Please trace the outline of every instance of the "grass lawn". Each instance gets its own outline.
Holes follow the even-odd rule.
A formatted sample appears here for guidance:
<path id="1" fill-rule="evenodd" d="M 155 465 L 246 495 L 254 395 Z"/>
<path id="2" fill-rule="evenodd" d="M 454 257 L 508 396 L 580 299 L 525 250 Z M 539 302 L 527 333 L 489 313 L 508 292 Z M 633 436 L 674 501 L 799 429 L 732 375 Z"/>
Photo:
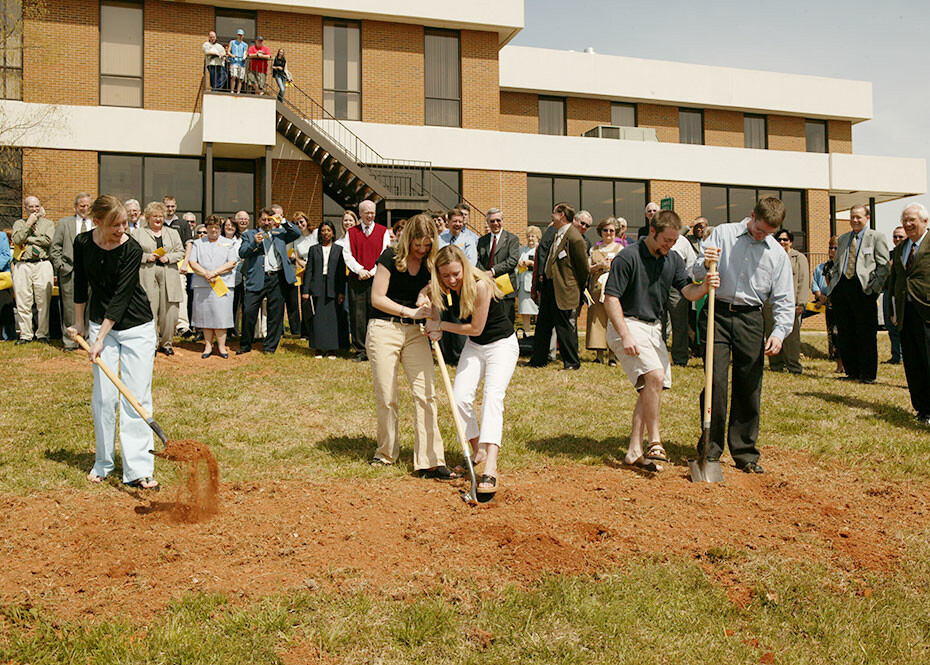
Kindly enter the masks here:
<path id="1" fill-rule="evenodd" d="M 925 520 L 887 529 L 896 544 L 895 562 L 881 569 L 859 568 L 816 557 L 804 559 L 773 547 L 725 546 L 697 555 L 627 552 L 621 540 L 616 546 L 621 562 L 582 574 L 546 574 L 492 586 L 451 562 L 441 583 L 425 583 L 410 593 L 351 578 L 321 587 L 294 582 L 242 600 L 233 590 L 185 592 L 147 617 L 115 607 L 93 615 L 61 613 L 47 596 L 0 595 L 0 663 L 515 663 L 930 663 L 930 531 Z M 286 340 L 277 354 L 202 361 L 197 350 L 157 360 L 154 387 L 155 417 L 171 438 L 197 438 L 211 447 L 220 463 L 224 487 L 306 481 L 369 489 L 384 481 L 405 483 L 410 472 L 412 405 L 401 378 L 402 461 L 391 469 L 373 470 L 365 463 L 374 450 L 375 415 L 369 368 L 346 360 L 317 360 L 296 340 Z M 764 458 L 810 460 L 813 474 L 838 469 L 859 483 L 912 488 L 915 506 L 930 498 L 930 432 L 913 421 L 902 366 L 880 365 L 878 382 L 869 386 L 836 381 L 823 334 L 804 333 L 804 376 L 765 373 L 760 440 Z M 86 358 L 47 347 L 0 345 L 0 361 L 6 369 L 0 396 L 0 532 L 15 525 L 19 509 L 52 496 L 56 501 L 94 497 L 84 478 L 94 459 L 94 434 L 89 405 L 92 379 Z M 509 390 L 500 468 L 505 486 L 509 475 L 615 465 L 625 450 L 635 395 L 621 369 L 585 363 L 580 373 L 518 368 Z M 673 462 L 680 464 L 692 451 L 700 431 L 697 396 L 704 382 L 699 362 L 673 369 L 673 388 L 663 398 L 662 435 Z M 446 397 L 440 393 L 440 423 L 450 464 L 460 459 Z M 177 482 L 172 464 L 157 460 L 156 475 L 168 489 Z M 477 539 L 473 556 L 495 558 L 494 548 Z M 747 593 L 736 599 L 723 574 Z M 890 355 L 883 335 L 879 358 Z"/>

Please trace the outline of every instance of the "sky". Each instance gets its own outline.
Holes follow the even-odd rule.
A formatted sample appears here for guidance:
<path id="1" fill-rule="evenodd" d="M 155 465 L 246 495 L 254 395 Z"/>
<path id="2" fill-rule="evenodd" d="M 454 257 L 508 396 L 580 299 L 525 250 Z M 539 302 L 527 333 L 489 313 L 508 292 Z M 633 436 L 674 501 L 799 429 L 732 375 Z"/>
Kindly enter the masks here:
<path id="1" fill-rule="evenodd" d="M 930 95 L 926 63 L 930 62 L 930 3 L 925 0 L 888 0 L 881 2 L 854 0 L 783 0 L 779 2 L 752 0 L 655 0 L 651 3 L 628 0 L 524 0 L 525 27 L 510 43 L 517 45 L 580 51 L 592 46 L 597 53 L 702 64 L 871 81 L 873 98 L 873 119 L 853 125 L 853 153 L 930 159 Z M 930 208 L 930 196 L 925 195 L 877 205 L 876 228 L 890 234 L 906 204 L 917 200 Z"/>

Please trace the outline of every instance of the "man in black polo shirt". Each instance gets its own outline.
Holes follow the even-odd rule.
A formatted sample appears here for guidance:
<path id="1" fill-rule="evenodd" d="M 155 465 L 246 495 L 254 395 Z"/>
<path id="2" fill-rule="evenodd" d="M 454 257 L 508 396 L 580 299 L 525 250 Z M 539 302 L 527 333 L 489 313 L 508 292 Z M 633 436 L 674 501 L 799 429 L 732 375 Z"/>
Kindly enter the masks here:
<path id="1" fill-rule="evenodd" d="M 659 462 L 668 462 L 659 432 L 661 392 L 671 387 L 671 371 L 668 353 L 662 334 L 662 323 L 671 287 L 678 289 L 689 301 L 696 301 L 708 293 L 708 287 L 719 285 L 719 276 L 715 273 L 708 274 L 702 285 L 692 283 L 682 258 L 670 250 L 680 236 L 681 220 L 674 211 L 661 211 L 651 219 L 649 233 L 619 253 L 612 263 L 605 289 L 605 306 L 608 316 L 607 343 L 620 362 L 639 395 L 633 415 L 629 446 L 624 463 L 654 472 L 663 470 Z M 648 433 L 649 444 L 644 455 L 643 448 L 644 433 Z"/>

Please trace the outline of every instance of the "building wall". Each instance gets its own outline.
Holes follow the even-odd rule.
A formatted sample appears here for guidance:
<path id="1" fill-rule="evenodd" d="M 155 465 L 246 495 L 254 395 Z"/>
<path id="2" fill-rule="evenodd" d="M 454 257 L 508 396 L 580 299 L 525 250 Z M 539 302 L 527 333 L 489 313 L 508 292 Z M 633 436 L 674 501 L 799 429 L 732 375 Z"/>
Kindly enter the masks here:
<path id="1" fill-rule="evenodd" d="M 767 125 L 768 135 L 768 145 L 770 150 L 806 151 L 806 138 L 805 119 L 800 117 L 773 115 L 768 115 Z"/>
<path id="2" fill-rule="evenodd" d="M 498 131 L 500 127 L 500 105 L 499 82 L 498 47 L 499 38 L 497 33 L 462 30 L 460 35 L 462 95 L 462 128 Z"/>
<path id="3" fill-rule="evenodd" d="M 203 58 L 202 45 L 215 24 L 213 7 L 156 0 L 146 0 L 144 8 L 144 47 L 145 51 L 143 75 L 144 109 L 193 112 L 198 111 L 203 77 Z"/>
<path id="4" fill-rule="evenodd" d="M 39 198 L 49 218 L 56 221 L 74 213 L 74 198 L 77 193 L 86 192 L 93 197 L 97 196 L 98 170 L 97 152 L 91 151 L 80 151 L 49 149 L 27 149 L 23 149 L 23 192 L 25 196 L 35 195 Z"/>
<path id="5" fill-rule="evenodd" d="M 362 50 L 362 120 L 366 122 L 417 125 L 424 125 L 424 98 L 425 94 L 424 71 L 424 30 L 422 26 L 391 23 L 362 20 L 361 36 Z"/>
<path id="6" fill-rule="evenodd" d="M 674 209 L 680 217 L 683 224 L 688 225 L 696 217 L 701 216 L 701 196 L 700 183 L 662 180 L 650 180 L 649 185 L 650 200 L 660 204 L 661 199 L 670 196 L 674 198 Z M 635 233 L 639 226 L 635 224 L 631 224 L 630 232 Z"/>
<path id="7" fill-rule="evenodd" d="M 816 190 L 812 189 L 806 191 L 807 203 L 807 214 L 808 252 L 821 253 L 827 253 L 830 234 L 830 211 L 829 192 L 825 190 Z"/>
<path id="8" fill-rule="evenodd" d="M 99 10 L 97 2 L 66 0 L 44 0 L 44 8 L 40 11 L 26 12 L 23 27 L 24 52 L 23 101 L 41 103 L 64 103 L 76 105 L 97 105 L 99 100 Z"/>
<path id="9" fill-rule="evenodd" d="M 852 154 L 852 127 L 851 122 L 838 120 L 828 120 L 827 137 L 828 135 L 828 151 L 832 153 L 841 153 Z"/>
<path id="10" fill-rule="evenodd" d="M 288 219 L 291 219 L 296 211 L 305 212 L 315 225 L 322 219 L 323 209 L 323 185 L 321 168 L 316 162 L 305 160 L 272 159 L 272 201 L 282 206 Z"/>
<path id="11" fill-rule="evenodd" d="M 484 231 L 484 212 L 493 207 L 499 207 L 503 211 L 505 228 L 519 236 L 524 243 L 527 221 L 526 174 L 521 172 L 480 170 L 462 170 L 462 179 L 463 197 L 479 209 L 473 211 L 472 227 L 480 236 Z"/>
<path id="12" fill-rule="evenodd" d="M 705 109 L 704 114 L 704 133 L 705 145 L 743 148 L 745 144 L 743 121 L 743 112 L 714 109 Z"/>
<path id="13" fill-rule="evenodd" d="M 500 130 L 506 132 L 529 133 L 534 134 L 538 133 L 538 94 L 500 91 Z"/>
<path id="14" fill-rule="evenodd" d="M 296 84 L 319 104 L 323 103 L 322 84 L 323 61 L 322 30 L 322 16 L 309 14 L 269 11 L 258 11 L 257 32 L 266 38 L 268 46 L 274 56 L 279 48 L 284 48 L 289 70 L 294 78 Z"/>
<path id="15" fill-rule="evenodd" d="M 638 126 L 656 129 L 657 139 L 661 142 L 679 143 L 679 123 L 677 107 L 652 104 L 638 104 L 637 108 Z"/>
<path id="16" fill-rule="evenodd" d="M 600 125 L 609 125 L 611 120 L 611 109 L 609 100 L 566 97 L 566 120 L 568 136 L 580 136 L 586 131 Z"/>

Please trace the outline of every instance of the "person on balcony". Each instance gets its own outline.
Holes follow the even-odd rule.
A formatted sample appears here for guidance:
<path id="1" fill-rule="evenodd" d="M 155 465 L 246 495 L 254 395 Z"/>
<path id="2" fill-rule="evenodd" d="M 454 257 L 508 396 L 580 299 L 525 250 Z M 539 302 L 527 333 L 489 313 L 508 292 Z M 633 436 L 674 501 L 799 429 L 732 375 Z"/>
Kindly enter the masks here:
<path id="1" fill-rule="evenodd" d="M 292 80 L 290 74 L 287 69 L 287 64 L 285 50 L 280 47 L 272 63 L 272 74 L 279 90 L 277 98 L 277 101 L 283 101 L 284 97 L 286 84 Z"/>
<path id="2" fill-rule="evenodd" d="M 205 58 L 206 66 L 209 78 L 211 90 L 215 91 L 221 90 L 225 87 L 227 79 L 225 68 L 225 64 L 226 50 L 222 44 L 217 43 L 217 37 L 214 31 L 208 32 L 208 39 L 202 46 Z"/>
<path id="3" fill-rule="evenodd" d="M 249 47 L 247 43 L 244 39 L 244 30 L 239 29 L 235 40 L 231 41 L 227 49 L 227 54 L 229 57 L 229 64 L 231 83 L 230 88 L 233 93 L 237 94 L 241 91 L 242 85 L 246 75 L 246 58 Z"/>
<path id="4" fill-rule="evenodd" d="M 248 66 L 248 83 L 254 93 L 260 95 L 264 93 L 269 62 L 272 58 L 269 49 L 264 45 L 262 36 L 257 36 L 253 45 L 249 47 L 247 52 Z"/>

